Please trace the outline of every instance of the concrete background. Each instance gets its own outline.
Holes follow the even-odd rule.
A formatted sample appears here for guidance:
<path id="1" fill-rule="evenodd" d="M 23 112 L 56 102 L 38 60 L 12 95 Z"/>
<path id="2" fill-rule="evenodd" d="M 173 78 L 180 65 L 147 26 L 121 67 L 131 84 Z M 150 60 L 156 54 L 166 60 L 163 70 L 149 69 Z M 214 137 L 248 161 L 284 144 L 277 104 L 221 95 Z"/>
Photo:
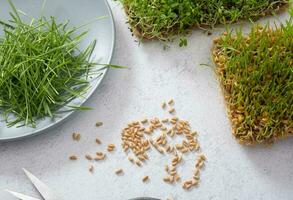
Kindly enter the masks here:
<path id="1" fill-rule="evenodd" d="M 113 60 L 113 64 L 129 66 L 129 70 L 110 70 L 96 92 L 85 105 L 95 108 L 91 111 L 78 112 L 68 121 L 56 129 L 45 134 L 19 141 L 7 143 L 0 143 L 0 200 L 11 200 L 15 199 L 2 190 L 11 189 L 32 195 L 37 194 L 21 170 L 24 166 L 31 171 L 58 193 L 66 199 L 75 200 L 124 200 L 135 197 L 148 196 L 164 199 L 170 196 L 177 200 L 202 199 L 211 199 L 215 200 L 228 199 L 248 200 L 253 199 L 262 200 L 288 200 L 293 198 L 293 138 L 277 142 L 273 147 L 245 147 L 238 144 L 231 135 L 229 122 L 227 118 L 221 93 L 212 67 L 201 66 L 200 64 L 211 64 L 210 51 L 213 37 L 224 30 L 224 26 L 216 28 L 211 36 L 207 36 L 202 31 L 196 30 L 188 39 L 188 46 L 180 49 L 175 41 L 168 50 L 163 50 L 163 45 L 159 42 L 136 43 L 135 38 L 131 37 L 123 10 L 117 2 L 109 1 L 115 18 L 117 38 Z M 145 167 L 139 168 L 130 164 L 120 147 L 120 133 L 125 124 L 132 120 L 158 116 L 169 116 L 160 109 L 161 102 L 174 97 L 177 112 L 179 117 L 189 120 L 193 129 L 199 132 L 199 141 L 208 159 L 205 169 L 202 173 L 199 187 L 188 192 L 184 191 L 180 185 L 168 185 L 163 183 L 164 171 L 163 166 L 171 160 L 168 156 L 162 156 L 152 151 L 150 155 L 151 159 Z M 83 158 L 75 162 L 70 162 L 67 157 L 72 153 L 81 156 L 87 153 L 93 153 L 100 150 L 105 151 L 107 143 L 114 143 L 119 148 L 114 152 L 103 162 L 95 163 L 95 171 L 92 175 L 87 170 L 89 163 Z M 195 157 L 189 154 L 179 171 L 183 178 L 189 177 Z M 82 132 L 82 138 L 79 143 L 73 142 L 71 138 L 72 132 Z M 116 176 L 114 171 L 118 168 L 124 168 L 125 176 Z M 151 181 L 147 184 L 142 183 L 141 178 L 145 175 L 150 175 Z M 95 121 L 104 121 L 104 126 L 100 128 L 94 127 Z M 94 141 L 97 136 L 104 142 L 101 146 L 97 146 Z M 286 13 L 277 17 L 282 21 L 289 17 Z M 246 30 L 251 24 L 239 24 Z M 264 23 L 274 18 L 270 17 L 260 21 Z"/>

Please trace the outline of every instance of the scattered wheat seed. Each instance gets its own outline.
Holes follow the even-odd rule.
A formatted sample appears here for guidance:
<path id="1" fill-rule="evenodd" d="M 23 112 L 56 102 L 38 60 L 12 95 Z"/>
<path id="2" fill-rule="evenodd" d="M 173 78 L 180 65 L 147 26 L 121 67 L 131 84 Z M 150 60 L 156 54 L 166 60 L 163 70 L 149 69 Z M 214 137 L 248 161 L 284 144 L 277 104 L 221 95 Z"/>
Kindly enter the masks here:
<path id="1" fill-rule="evenodd" d="M 198 176 L 200 172 L 200 171 L 197 167 L 194 172 L 194 176 Z"/>
<path id="2" fill-rule="evenodd" d="M 174 114 L 175 112 L 175 108 L 171 108 L 169 111 L 170 114 Z"/>
<path id="3" fill-rule="evenodd" d="M 100 156 L 97 156 L 93 159 L 96 161 L 104 160 L 106 156 L 105 154 L 104 154 Z"/>
<path id="4" fill-rule="evenodd" d="M 197 186 L 199 182 L 199 180 L 193 180 L 191 185 L 193 186 Z"/>
<path id="5" fill-rule="evenodd" d="M 109 144 L 107 149 L 110 153 L 111 152 L 115 149 L 115 145 L 113 144 Z"/>
<path id="6" fill-rule="evenodd" d="M 95 141 L 97 144 L 101 144 L 101 141 L 97 138 L 96 137 Z"/>
<path id="7" fill-rule="evenodd" d="M 161 121 L 164 123 L 168 123 L 170 121 L 168 120 L 170 119 L 166 118 Z"/>
<path id="8" fill-rule="evenodd" d="M 132 163 L 134 163 L 135 162 L 133 158 L 132 157 L 128 157 L 128 160 Z"/>
<path id="9" fill-rule="evenodd" d="M 146 124 L 148 121 L 148 119 L 145 119 L 141 121 L 142 124 Z"/>
<path id="10" fill-rule="evenodd" d="M 206 159 L 205 155 L 204 154 L 200 154 L 199 157 L 200 159 L 205 161 Z"/>
<path id="11" fill-rule="evenodd" d="M 169 166 L 167 165 L 165 165 L 165 170 L 168 174 L 169 170 Z"/>
<path id="12" fill-rule="evenodd" d="M 93 173 L 94 171 L 94 166 L 92 165 L 90 165 L 89 170 L 89 172 Z"/>
<path id="13" fill-rule="evenodd" d="M 172 171 L 171 173 L 170 171 L 170 175 L 174 176 L 178 173 L 176 171 Z"/>
<path id="14" fill-rule="evenodd" d="M 169 183 L 171 182 L 171 180 L 169 176 L 168 177 L 164 177 L 163 180 L 164 182 Z"/>
<path id="15" fill-rule="evenodd" d="M 139 155 L 137 156 L 140 161 L 144 162 L 145 161 L 145 157 L 143 155 Z"/>
<path id="16" fill-rule="evenodd" d="M 114 172 L 118 175 L 120 175 L 124 173 L 123 169 L 118 169 Z"/>
<path id="17" fill-rule="evenodd" d="M 73 140 L 78 141 L 81 139 L 81 134 L 79 133 L 73 133 L 72 136 Z"/>
<path id="18" fill-rule="evenodd" d="M 171 100 L 170 99 L 168 103 L 171 107 L 171 105 L 174 105 L 174 100 L 172 99 Z"/>
<path id="19" fill-rule="evenodd" d="M 189 150 L 190 149 L 184 148 L 180 151 L 183 153 L 187 153 Z"/>
<path id="20" fill-rule="evenodd" d="M 105 154 L 102 152 L 96 152 L 96 155 L 99 156 L 103 156 Z"/>
<path id="21" fill-rule="evenodd" d="M 204 165 L 204 162 L 200 162 L 198 166 L 199 169 L 202 169 Z"/>
<path id="22" fill-rule="evenodd" d="M 103 124 L 103 122 L 96 122 L 95 126 L 98 127 L 102 126 Z"/>
<path id="23" fill-rule="evenodd" d="M 192 133 L 191 131 L 192 136 L 197 136 L 198 135 L 197 131 L 193 131 Z"/>
<path id="24" fill-rule="evenodd" d="M 77 156 L 73 155 L 72 155 L 68 158 L 71 160 L 77 160 Z"/>
<path id="25" fill-rule="evenodd" d="M 181 178 L 177 173 L 175 176 L 175 179 L 178 183 L 181 179 Z"/>
<path id="26" fill-rule="evenodd" d="M 195 132 L 196 131 L 192 132 L 188 121 L 184 120 L 180 120 L 175 116 L 169 119 L 162 119 L 154 118 L 150 120 L 146 119 L 139 122 L 135 121 L 128 124 L 127 123 L 127 127 L 122 130 L 121 138 L 123 142 L 121 145 L 124 151 L 130 149 L 137 159 L 133 159 L 132 157 L 128 157 L 128 160 L 133 163 L 140 167 L 148 158 L 146 151 L 152 146 L 160 153 L 172 153 L 173 157 L 170 169 L 167 164 L 165 167 L 165 171 L 168 173 L 168 177 L 163 178 L 164 182 L 172 183 L 177 182 L 181 182 L 181 179 L 177 172 L 176 167 L 182 160 L 182 155 L 179 156 L 176 149 L 181 153 L 185 153 L 189 151 L 192 151 L 200 147 L 195 137 Z M 182 143 L 170 146 L 167 134 L 172 138 L 175 134 L 184 136 L 185 138 Z M 184 186 L 187 189 L 194 185 L 194 180 L 200 174 L 193 174 L 192 181 L 187 181 Z M 162 132 L 158 137 L 145 139 L 146 135 L 149 135 L 159 130 L 162 130 Z M 172 127 L 170 128 L 165 127 L 162 123 L 166 123 L 167 122 L 172 122 Z M 150 125 L 147 127 L 142 127 L 145 122 L 150 122 Z M 202 161 L 205 157 L 199 156 Z"/>
<path id="27" fill-rule="evenodd" d="M 76 140 L 76 134 L 78 134 L 74 132 L 72 135 L 72 139 L 75 140 Z"/>
<path id="28" fill-rule="evenodd" d="M 141 162 L 139 161 L 135 161 L 136 165 L 140 167 L 142 166 Z"/>
<path id="29" fill-rule="evenodd" d="M 85 157 L 87 160 L 93 160 L 92 156 L 88 154 L 86 154 Z"/>
<path id="30" fill-rule="evenodd" d="M 163 110 L 164 109 L 166 108 L 166 102 L 163 102 L 161 106 Z"/>
<path id="31" fill-rule="evenodd" d="M 200 176 L 198 175 L 194 175 L 193 178 L 195 180 L 199 180 L 200 178 Z"/>
<path id="32" fill-rule="evenodd" d="M 144 176 L 142 179 L 143 182 L 145 182 L 149 181 L 149 176 Z"/>
<path id="33" fill-rule="evenodd" d="M 162 131 L 166 131 L 167 129 L 167 127 L 163 126 L 161 128 Z"/>

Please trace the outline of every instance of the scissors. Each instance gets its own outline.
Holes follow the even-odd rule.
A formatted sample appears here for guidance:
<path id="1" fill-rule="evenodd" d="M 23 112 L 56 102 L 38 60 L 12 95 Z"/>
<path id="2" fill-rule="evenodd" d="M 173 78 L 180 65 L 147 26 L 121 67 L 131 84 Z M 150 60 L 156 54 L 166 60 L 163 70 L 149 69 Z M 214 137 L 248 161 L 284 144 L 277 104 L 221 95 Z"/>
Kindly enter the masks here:
<path id="1" fill-rule="evenodd" d="M 32 173 L 25 169 L 23 169 L 26 175 L 41 195 L 42 196 L 44 200 L 63 200 L 58 196 L 45 184 L 41 181 L 35 176 Z M 5 190 L 8 192 L 12 195 L 16 197 L 21 200 L 41 200 L 41 199 L 29 196 L 16 192 L 9 190 Z M 139 197 L 141 198 L 128 199 L 131 200 L 160 200 L 160 199 L 145 197 Z"/>

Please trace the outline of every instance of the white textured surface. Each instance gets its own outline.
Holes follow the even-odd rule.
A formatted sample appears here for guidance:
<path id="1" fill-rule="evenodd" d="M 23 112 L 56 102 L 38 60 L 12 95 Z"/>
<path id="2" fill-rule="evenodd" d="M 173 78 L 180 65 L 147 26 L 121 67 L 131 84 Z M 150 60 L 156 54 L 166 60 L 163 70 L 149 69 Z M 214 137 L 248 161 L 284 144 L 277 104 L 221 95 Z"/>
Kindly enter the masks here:
<path id="1" fill-rule="evenodd" d="M 100 87 L 86 105 L 93 107 L 93 111 L 81 112 L 77 113 L 63 125 L 46 134 L 20 141 L 0 144 L 0 200 L 11 200 L 15 199 L 3 191 L 7 188 L 33 195 L 36 194 L 21 170 L 22 166 L 29 169 L 66 199 L 71 200 L 125 200 L 129 198 L 141 196 L 150 196 L 165 199 L 171 195 L 177 200 L 202 199 L 239 199 L 288 200 L 293 198 L 293 138 L 278 142 L 272 148 L 258 147 L 244 147 L 240 145 L 232 138 L 220 91 L 212 68 L 200 66 L 201 63 L 211 63 L 210 58 L 211 38 L 224 29 L 218 28 L 212 36 L 207 36 L 200 31 L 194 31 L 193 35 L 189 38 L 188 47 L 180 48 L 174 43 L 168 51 L 164 51 L 161 44 L 153 42 L 138 45 L 131 36 L 125 23 L 125 16 L 119 4 L 110 2 L 116 22 L 117 34 L 116 45 L 113 63 L 132 67 L 128 70 L 110 70 Z M 163 165 L 167 163 L 169 159 L 154 153 L 151 154 L 151 160 L 143 169 L 130 165 L 120 148 L 108 157 L 107 161 L 95 164 L 95 174 L 91 174 L 87 172 L 88 162 L 83 159 L 73 162 L 68 161 L 68 156 L 73 153 L 81 156 L 87 153 L 93 153 L 99 150 L 105 150 L 108 143 L 112 142 L 119 146 L 120 142 L 120 130 L 130 120 L 147 117 L 167 115 L 160 108 L 160 102 L 170 98 L 175 98 L 177 112 L 180 117 L 190 120 L 192 127 L 200 132 L 199 140 L 208 159 L 207 165 L 203 173 L 199 188 L 186 192 L 179 186 L 170 186 L 162 182 L 163 172 Z M 180 170 L 184 178 L 190 175 L 190 166 L 193 160 L 191 156 Z M 82 140 L 78 143 L 71 141 L 71 134 L 75 131 L 82 132 Z M 118 177 L 114 174 L 114 170 L 121 167 L 126 171 L 124 176 Z M 143 184 L 140 180 L 143 175 L 148 175 L 152 178 L 149 184 Z M 93 141 L 98 136 L 103 142 L 103 146 L 97 146 Z M 94 126 L 97 120 L 103 121 L 105 125 L 99 129 Z M 282 19 L 288 17 L 282 14 Z"/>

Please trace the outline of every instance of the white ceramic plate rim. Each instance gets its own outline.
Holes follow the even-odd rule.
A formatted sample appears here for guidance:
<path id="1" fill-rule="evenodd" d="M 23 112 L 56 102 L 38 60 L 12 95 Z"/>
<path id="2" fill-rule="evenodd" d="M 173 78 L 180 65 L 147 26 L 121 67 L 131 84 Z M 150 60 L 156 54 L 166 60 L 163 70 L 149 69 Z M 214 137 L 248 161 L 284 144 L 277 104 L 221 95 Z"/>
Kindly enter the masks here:
<path id="1" fill-rule="evenodd" d="M 19 140 L 25 138 L 37 135 L 38 134 L 44 133 L 49 130 L 59 125 L 63 122 L 67 120 L 71 115 L 77 111 L 78 110 L 74 110 L 72 111 L 68 111 L 62 118 L 58 119 L 53 123 L 48 124 L 48 125 L 31 132 L 22 135 L 9 137 L 0 137 L 0 142 L 9 141 Z M 114 20 L 112 11 L 107 0 L 102 0 L 104 1 L 110 16 L 111 26 L 113 31 L 112 32 L 112 37 L 111 35 L 112 41 L 110 55 L 107 61 L 108 62 L 103 64 L 107 64 L 111 64 L 110 63 L 112 59 L 114 50 L 116 33 Z M 107 68 L 103 70 L 102 74 L 93 86 L 90 92 L 88 92 L 84 99 L 80 102 L 80 105 L 83 105 L 90 97 L 96 90 L 100 84 L 108 70 Z"/>

